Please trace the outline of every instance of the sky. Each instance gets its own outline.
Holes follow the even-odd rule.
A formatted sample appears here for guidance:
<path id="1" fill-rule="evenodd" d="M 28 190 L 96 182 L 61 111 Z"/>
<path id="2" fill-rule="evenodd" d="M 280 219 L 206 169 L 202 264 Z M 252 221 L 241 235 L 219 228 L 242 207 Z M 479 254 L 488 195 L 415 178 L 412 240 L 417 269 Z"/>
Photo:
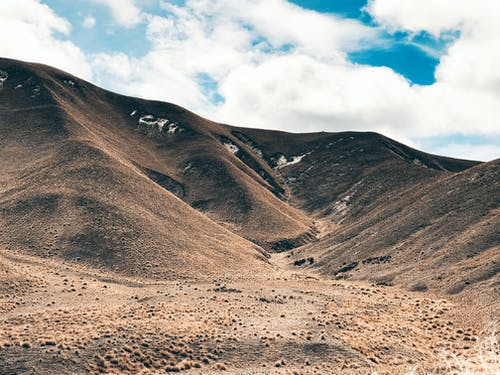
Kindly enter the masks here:
<path id="1" fill-rule="evenodd" d="M 425 151 L 448 156 L 486 161 L 500 157 L 500 11 L 499 0 L 139 0 L 0 0 L 0 56 L 52 65 L 110 90 L 129 95 L 176 103 L 210 119 L 232 125 L 300 132 L 325 131 L 376 131 Z"/>

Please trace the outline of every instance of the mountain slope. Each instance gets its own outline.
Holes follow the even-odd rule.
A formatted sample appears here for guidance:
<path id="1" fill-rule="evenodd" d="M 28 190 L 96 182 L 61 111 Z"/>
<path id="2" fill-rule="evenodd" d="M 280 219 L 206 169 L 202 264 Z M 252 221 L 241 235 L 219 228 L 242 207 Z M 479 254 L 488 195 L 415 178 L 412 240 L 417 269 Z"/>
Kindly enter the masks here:
<path id="1" fill-rule="evenodd" d="M 208 276 L 222 272 L 244 274 L 250 269 L 267 268 L 265 258 L 257 246 L 230 232 L 190 207 L 171 193 L 147 177 L 141 169 L 115 149 L 127 146 L 87 119 L 93 114 L 80 112 L 77 106 L 79 98 L 62 89 L 58 92 L 53 69 L 2 61 L 2 67 L 9 75 L 0 94 L 1 183 L 0 196 L 0 240 L 7 248 L 32 252 L 41 256 L 53 256 L 118 271 L 129 275 L 168 278 Z M 70 91 L 78 84 L 71 81 Z M 59 99 L 64 95 L 66 100 Z"/>
<path id="2" fill-rule="evenodd" d="M 315 243 L 303 247 L 294 254 L 296 258 L 312 257 L 316 260 L 314 266 L 332 277 L 342 278 L 365 279 L 387 284 L 399 284 L 415 290 L 425 290 L 429 288 L 455 294 L 466 288 L 494 292 L 490 297 L 498 296 L 498 278 L 500 255 L 499 195 L 500 159 L 479 165 L 459 173 L 450 175 L 446 174 L 430 182 L 424 181 L 411 188 L 400 190 L 378 204 L 378 208 L 361 216 L 354 214 L 342 225 Z M 356 210 L 350 207 L 346 210 Z"/>
<path id="3" fill-rule="evenodd" d="M 35 66 L 36 73 L 44 83 L 41 92 L 49 92 L 59 109 L 81 126 L 73 130 L 81 137 L 88 138 L 108 149 L 121 158 L 133 164 L 155 182 L 168 181 L 163 187 L 171 190 L 187 203 L 204 212 L 218 222 L 223 222 L 240 235 L 264 246 L 271 248 L 273 243 L 283 239 L 309 236 L 311 221 L 307 216 L 281 201 L 282 189 L 276 182 L 268 165 L 259 159 L 247 154 L 244 162 L 224 145 L 232 142 L 227 127 L 211 122 L 172 104 L 148 101 L 125 97 L 108 92 L 51 68 Z M 262 223 L 267 224 L 266 230 L 262 231 Z"/>
<path id="4" fill-rule="evenodd" d="M 109 92 L 61 71 L 41 65 L 0 59 L 0 68 L 6 76 L 0 94 L 0 243 L 9 248 L 47 256 L 55 256 L 133 275 L 168 278 L 230 274 L 248 274 L 268 269 L 266 251 L 294 250 L 290 261 L 317 269 L 330 277 L 360 278 L 389 283 L 400 283 L 415 289 L 432 288 L 456 294 L 462 286 L 489 280 L 486 289 L 494 287 L 498 249 L 498 163 L 485 164 L 436 156 L 415 150 L 379 134 L 354 132 L 295 134 L 266 130 L 242 128 L 211 122 L 173 104 L 128 97 Z M 431 270 L 454 270 L 434 279 Z M 301 260 L 314 257 L 313 265 Z"/>

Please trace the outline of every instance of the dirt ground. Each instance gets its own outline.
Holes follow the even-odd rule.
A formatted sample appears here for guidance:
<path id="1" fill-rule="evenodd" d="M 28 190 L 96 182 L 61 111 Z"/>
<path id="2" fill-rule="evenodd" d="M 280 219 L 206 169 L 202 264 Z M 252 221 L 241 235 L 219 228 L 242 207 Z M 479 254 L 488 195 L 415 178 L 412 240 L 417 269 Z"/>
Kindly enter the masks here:
<path id="1" fill-rule="evenodd" d="M 183 372 L 190 374 L 222 373 L 235 374 L 353 374 L 494 373 L 499 371 L 498 346 L 490 316 L 474 313 L 473 308 L 426 293 L 409 292 L 390 287 L 355 282 L 324 280 L 311 273 L 288 266 L 287 254 L 273 255 L 274 271 L 268 275 L 257 275 L 253 280 L 222 278 L 208 281 L 146 282 L 93 271 L 55 261 L 17 255 L 3 251 L 0 281 L 0 374 L 154 373 Z"/>

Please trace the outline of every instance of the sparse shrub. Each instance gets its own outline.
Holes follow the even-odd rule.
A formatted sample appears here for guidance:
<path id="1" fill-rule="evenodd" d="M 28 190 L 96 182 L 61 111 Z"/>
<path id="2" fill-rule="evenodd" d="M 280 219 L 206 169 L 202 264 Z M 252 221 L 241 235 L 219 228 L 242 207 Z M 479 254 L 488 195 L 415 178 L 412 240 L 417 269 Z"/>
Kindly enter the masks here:
<path id="1" fill-rule="evenodd" d="M 224 363 L 217 363 L 215 366 L 217 370 L 222 371 L 228 370 L 227 369 Z"/>

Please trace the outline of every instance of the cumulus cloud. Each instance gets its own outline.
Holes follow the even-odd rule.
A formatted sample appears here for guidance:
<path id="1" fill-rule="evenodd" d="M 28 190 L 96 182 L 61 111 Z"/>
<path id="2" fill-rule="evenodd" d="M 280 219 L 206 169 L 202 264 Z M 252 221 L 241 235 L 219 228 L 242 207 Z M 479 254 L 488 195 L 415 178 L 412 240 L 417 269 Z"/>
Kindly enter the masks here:
<path id="1" fill-rule="evenodd" d="M 71 32 L 71 26 L 68 21 L 58 16 L 52 9 L 36 0 L 3 0 L 0 15 L 0 50 L 2 56 L 22 60 L 39 62 L 58 67 L 88 79 L 92 78 L 91 68 L 83 52 L 74 44 L 59 37 L 66 36 Z"/>
<path id="2" fill-rule="evenodd" d="M 321 130 L 338 131 L 355 128 L 359 130 L 376 130 L 395 133 L 390 127 L 390 122 L 399 121 L 403 124 L 407 123 L 413 114 L 407 110 L 415 99 L 415 95 L 404 78 L 385 67 L 372 67 L 348 64 L 329 64 L 304 55 L 295 54 L 276 57 L 263 63 L 243 66 L 231 72 L 220 86 L 220 92 L 226 99 L 225 104 L 217 108 L 216 115 L 218 119 L 232 118 L 235 123 L 300 132 Z"/>
<path id="3" fill-rule="evenodd" d="M 453 30 L 460 31 L 460 36 L 451 46 L 447 52 L 442 58 L 436 72 L 437 81 L 459 88 L 485 90 L 498 93 L 500 88 L 500 72 L 497 67 L 500 60 L 500 51 L 497 47 L 500 42 L 500 2 L 493 0 L 474 1 L 470 0 L 422 0 L 418 1 L 406 0 L 373 0 L 368 3 L 367 9 L 383 27 L 416 32 L 424 31 L 438 35 Z"/>
<path id="4" fill-rule="evenodd" d="M 457 133 L 500 134 L 500 128 L 498 121 L 500 114 L 500 71 L 497 67 L 500 63 L 500 51 L 497 47 L 500 43 L 500 2 L 492 0 L 477 1 L 469 0 L 371 0 L 366 8 L 383 27 L 414 32 L 424 31 L 438 35 L 454 29 L 461 34 L 442 57 L 435 73 L 436 83 L 429 87 L 415 88 L 421 98 L 416 104 L 420 119 L 414 127 L 426 129 L 431 134 Z M 430 125 L 425 127 L 424 122 Z"/>
<path id="5" fill-rule="evenodd" d="M 192 78 L 173 68 L 167 63 L 169 56 L 155 53 L 139 59 L 130 57 L 123 53 L 114 54 L 99 54 L 94 56 L 92 63 L 96 77 L 95 82 L 103 87 L 111 87 L 117 91 L 139 97 L 167 101 L 190 108 L 205 108 L 210 105 L 209 101 L 203 94 L 199 86 Z"/>
<path id="6" fill-rule="evenodd" d="M 185 13 L 193 15 L 199 20 L 210 21 L 209 27 L 218 27 L 222 22 L 237 25 L 240 29 L 252 31 L 254 36 L 262 36 L 269 45 L 276 48 L 288 44 L 314 55 L 332 57 L 343 56 L 346 51 L 355 48 L 365 40 L 373 41 L 376 30 L 366 26 L 355 20 L 344 19 L 328 14 L 322 14 L 311 10 L 307 10 L 283 0 L 188 0 L 182 8 L 174 6 L 167 2 L 163 3 L 164 8 L 170 11 L 181 23 L 186 20 Z"/>
<path id="7" fill-rule="evenodd" d="M 135 4 L 134 0 L 91 0 L 98 4 L 105 5 L 109 10 L 113 18 L 117 24 L 123 27 L 127 28 L 135 26 L 142 22 L 143 17 L 140 8 Z"/>
<path id="8" fill-rule="evenodd" d="M 271 60 L 289 54 L 296 54 L 302 56 L 312 56 L 319 61 L 345 62 L 346 52 L 370 40 L 375 41 L 378 34 L 374 29 L 352 20 L 344 20 L 336 17 L 302 9 L 283 0 L 217 0 L 213 1 L 199 0 L 188 0 L 181 7 L 165 2 L 161 3 L 165 14 L 147 17 L 147 37 L 152 46 L 151 51 L 141 58 L 133 60 L 137 77 L 142 77 L 143 84 L 121 86 L 127 93 L 177 102 L 209 116 L 224 112 L 207 100 L 200 100 L 201 87 L 196 85 L 196 79 L 200 74 L 207 75 L 212 78 L 222 86 L 233 72 L 244 66 L 258 66 Z M 182 95 L 193 99 L 189 102 L 180 101 L 175 90 L 152 88 L 157 87 L 171 88 L 183 81 L 181 93 L 190 91 L 190 95 Z M 155 71 L 156 77 L 154 84 L 145 81 L 144 77 L 151 77 Z M 106 60 L 101 56 L 98 63 L 102 67 Z M 226 121 L 235 121 L 233 117 Z M 107 69 L 111 74 L 114 69 Z M 195 85 L 187 84 L 188 80 Z"/>
<path id="9" fill-rule="evenodd" d="M 366 9 L 378 22 L 394 30 L 406 30 L 416 32 L 423 30 L 435 35 L 438 35 L 446 31 L 454 29 L 458 30 L 471 31 L 476 28 L 481 28 L 488 24 L 498 24 L 495 20 L 494 14 L 498 7 L 498 2 L 495 0 L 482 0 L 480 1 L 470 0 L 369 0 Z"/>

